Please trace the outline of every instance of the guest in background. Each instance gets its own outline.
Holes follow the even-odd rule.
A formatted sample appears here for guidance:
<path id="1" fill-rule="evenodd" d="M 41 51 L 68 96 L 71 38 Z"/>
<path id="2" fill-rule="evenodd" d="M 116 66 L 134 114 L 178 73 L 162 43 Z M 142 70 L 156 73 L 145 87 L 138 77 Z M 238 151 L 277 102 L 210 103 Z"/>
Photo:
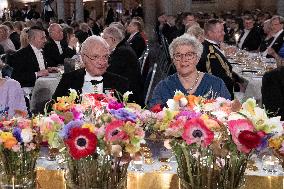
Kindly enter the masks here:
<path id="1" fill-rule="evenodd" d="M 50 73 L 47 69 L 46 62 L 43 55 L 42 50 L 46 41 L 45 31 L 41 28 L 34 26 L 29 29 L 28 34 L 29 45 L 19 50 L 8 58 L 7 62 L 13 69 L 12 78 L 16 80 L 20 83 L 22 87 L 34 87 L 36 79 L 39 77 L 46 76 Z"/>
<path id="2" fill-rule="evenodd" d="M 146 44 L 142 36 L 141 37 L 142 26 L 140 22 L 133 20 L 132 20 L 128 26 L 127 29 L 127 31 L 130 35 L 127 41 L 128 41 L 131 47 L 132 47 L 136 54 L 138 58 L 141 57 L 141 56 L 145 49 L 146 45 Z"/>
<path id="3" fill-rule="evenodd" d="M 4 52 L 6 53 L 15 52 L 16 50 L 14 45 L 12 41 L 10 40 L 9 35 L 9 28 L 5 25 L 0 25 L 0 45 L 4 48 Z"/>
<path id="4" fill-rule="evenodd" d="M 0 75 L 0 109 L 3 110 L 3 108 L 8 108 L 8 119 L 12 118 L 12 117 L 17 115 L 19 113 L 26 113 L 27 111 L 24 95 L 23 91 L 20 85 L 17 81 L 7 77 L 4 78 Z M 4 65 L 0 59 L 0 73 Z"/>
<path id="5" fill-rule="evenodd" d="M 49 38 L 44 47 L 44 55 L 46 59 L 48 68 L 49 67 L 55 67 L 59 65 L 63 65 L 64 63 L 64 58 L 70 58 L 77 53 L 76 52 L 74 48 L 75 46 L 76 48 L 76 43 L 72 41 L 69 41 L 69 44 L 66 46 L 63 45 L 63 31 L 62 27 L 58 24 L 54 23 L 56 24 L 51 24 L 48 29 L 49 34 Z"/>
<path id="6" fill-rule="evenodd" d="M 29 28 L 24 28 L 21 32 L 20 37 L 20 41 L 21 45 L 20 49 L 27 47 L 29 44 L 28 36 L 28 32 Z"/>
<path id="7" fill-rule="evenodd" d="M 86 67 L 64 74 L 61 79 L 53 96 L 54 100 L 58 97 L 65 96 L 69 94 L 69 89 L 75 89 L 79 94 L 84 93 L 92 93 L 97 92 L 102 93 L 102 92 L 106 93 L 108 89 L 109 90 L 115 89 L 121 94 L 129 90 L 129 85 L 127 79 L 121 76 L 112 73 L 106 72 L 108 65 L 108 60 L 110 53 L 109 46 L 106 41 L 102 38 L 96 35 L 89 37 L 83 42 L 81 49 L 81 54 L 82 60 Z"/>
<path id="8" fill-rule="evenodd" d="M 276 116 L 281 116 L 281 120 L 284 121 L 284 77 L 283 79 L 284 71 L 284 67 L 280 67 L 264 74 L 262 81 L 262 88 L 261 93 L 262 91 L 262 102 L 265 109 L 273 116 L 278 115 Z"/>
<path id="9" fill-rule="evenodd" d="M 88 34 L 89 30 L 89 27 L 87 23 L 81 23 L 79 27 L 79 31 L 78 29 L 75 33 L 75 37 L 76 36 L 80 44 L 82 44 L 89 36 L 89 32 Z"/>
<path id="10" fill-rule="evenodd" d="M 102 15 L 98 15 L 94 24 L 92 28 L 93 34 L 99 36 L 100 36 L 100 35 L 103 30 L 104 20 Z"/>
<path id="11" fill-rule="evenodd" d="M 244 49 L 248 51 L 255 51 L 259 48 L 261 40 L 261 33 L 258 27 L 254 26 L 255 22 L 253 17 L 250 15 L 246 15 L 243 19 L 244 26 L 244 30 L 241 34 L 239 40 L 238 46 L 240 49 Z"/>
<path id="12" fill-rule="evenodd" d="M 196 66 L 201 56 L 203 47 L 201 43 L 195 38 L 187 35 L 183 35 L 173 40 L 169 47 L 170 55 L 176 68 L 177 72 L 174 74 L 159 82 L 155 88 L 151 99 L 149 105 L 151 107 L 158 103 L 164 106 L 166 105 L 167 100 L 173 97 L 176 90 L 179 90 L 188 96 L 190 94 L 198 96 L 203 96 L 207 98 L 219 97 L 223 97 L 227 99 L 231 99 L 231 96 L 223 81 L 219 78 L 209 74 L 197 71 Z"/>
<path id="13" fill-rule="evenodd" d="M 8 21 L 7 21 L 3 23 L 2 24 L 7 26 L 9 29 L 9 38 L 12 42 L 13 43 L 16 50 L 18 50 L 20 47 L 20 34 L 16 32 L 14 28 L 14 24 L 12 22 Z"/>
<path id="14" fill-rule="evenodd" d="M 136 55 L 134 51 L 126 41 L 123 42 L 124 36 L 119 29 L 113 26 L 108 26 L 110 27 L 105 28 L 103 32 L 103 37 L 110 46 L 111 55 L 110 53 L 109 64 L 107 71 L 117 74 L 124 77 L 128 79 L 129 83 L 129 87 L 133 94 L 133 100 L 143 106 L 143 97 L 142 82 L 138 60 Z"/>
<path id="15" fill-rule="evenodd" d="M 270 45 L 274 38 L 273 39 L 273 34 L 271 28 L 271 21 L 270 19 L 263 22 L 263 33 L 262 38 L 259 49 L 260 52 L 264 52 L 268 47 Z"/>
<path id="16" fill-rule="evenodd" d="M 234 95 L 233 93 L 235 85 L 235 82 L 232 77 L 232 67 L 220 48 L 220 44 L 223 42 L 224 38 L 224 29 L 223 22 L 217 19 L 211 19 L 206 22 L 204 27 L 205 35 L 205 39 L 203 43 L 203 52 L 196 68 L 200 71 L 209 73 L 222 79 L 226 85 L 226 86 L 231 94 L 231 95 L 232 100 Z M 236 87 L 240 87 L 237 85 L 236 83 Z"/>
<path id="17" fill-rule="evenodd" d="M 199 40 L 200 43 L 203 43 L 205 38 L 204 30 L 199 26 L 197 25 L 193 25 L 195 26 L 192 26 L 188 29 L 186 33 L 190 35 L 195 37 L 195 38 Z"/>

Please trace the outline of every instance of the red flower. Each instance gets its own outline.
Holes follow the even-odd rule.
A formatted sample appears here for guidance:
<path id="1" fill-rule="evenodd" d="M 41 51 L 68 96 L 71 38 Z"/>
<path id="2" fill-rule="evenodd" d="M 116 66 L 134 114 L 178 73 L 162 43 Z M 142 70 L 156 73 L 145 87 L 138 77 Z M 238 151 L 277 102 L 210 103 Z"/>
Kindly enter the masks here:
<path id="1" fill-rule="evenodd" d="M 72 128 L 70 131 L 70 133 L 68 139 L 65 140 L 65 142 L 69 150 L 70 155 L 75 159 L 78 159 L 86 157 L 91 154 L 95 152 L 97 144 L 97 139 L 95 134 L 91 132 L 90 132 L 89 128 Z"/>
<path id="2" fill-rule="evenodd" d="M 204 121 L 199 118 L 193 118 L 185 123 L 185 129 L 183 134 L 182 137 L 186 142 L 187 144 L 200 143 L 201 143 L 202 146 L 206 147 L 213 141 L 214 137 L 214 133 L 209 129 L 207 127 L 204 122 Z"/>
<path id="3" fill-rule="evenodd" d="M 162 105 L 161 104 L 157 104 L 155 105 L 152 107 L 151 107 L 150 111 L 156 113 L 160 112 L 161 110 L 162 112 Z"/>
<path id="4" fill-rule="evenodd" d="M 86 95 L 90 98 L 94 98 L 92 99 L 103 102 L 107 102 L 107 99 L 105 94 L 99 94 L 91 93 L 93 94 L 88 94 Z"/>
<path id="5" fill-rule="evenodd" d="M 239 142 L 243 145 L 249 149 L 253 149 L 258 147 L 261 142 L 261 138 L 258 134 L 251 131 L 245 130 L 241 132 L 238 137 Z"/>
<path id="6" fill-rule="evenodd" d="M 117 121 L 113 121 L 106 126 L 105 136 L 106 140 L 107 141 L 112 142 L 126 140 L 129 138 L 126 132 L 121 130 L 121 128 L 124 124 L 124 122 L 120 120 L 115 120 Z"/>

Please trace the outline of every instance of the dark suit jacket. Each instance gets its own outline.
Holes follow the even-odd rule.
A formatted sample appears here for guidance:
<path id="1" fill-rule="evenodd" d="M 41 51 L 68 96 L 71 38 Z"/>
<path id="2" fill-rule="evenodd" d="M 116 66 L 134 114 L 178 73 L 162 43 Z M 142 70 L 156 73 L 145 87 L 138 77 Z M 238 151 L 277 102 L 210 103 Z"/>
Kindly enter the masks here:
<path id="1" fill-rule="evenodd" d="M 144 40 L 141 34 L 140 33 L 140 32 L 136 33 L 132 38 L 133 39 L 128 40 L 129 43 L 131 47 L 132 47 L 136 54 L 138 58 L 140 58 L 145 49 L 146 45 Z"/>
<path id="2" fill-rule="evenodd" d="M 203 52 L 200 59 L 198 64 L 197 65 L 197 69 L 200 71 L 209 73 L 206 67 L 206 62 L 210 60 L 210 64 L 211 70 L 212 75 L 216 76 L 222 79 L 226 85 L 226 86 L 231 94 L 231 95 L 233 99 L 233 94 L 234 82 L 232 78 L 233 77 L 228 76 L 226 73 L 225 69 L 222 67 L 220 62 L 216 55 L 219 55 L 222 59 L 226 66 L 227 65 L 231 74 L 232 72 L 232 67 L 224 55 L 211 43 L 206 40 L 203 43 Z M 209 46 L 213 46 L 214 52 L 215 53 L 210 53 Z M 209 55 L 209 59 L 208 57 Z"/>
<path id="3" fill-rule="evenodd" d="M 67 46 L 62 42 L 60 42 L 63 52 L 64 53 L 60 54 L 58 47 L 53 39 L 49 39 L 44 48 L 44 55 L 46 59 L 48 68 L 49 67 L 55 67 L 59 65 L 59 64 L 63 65 L 64 63 L 64 58 L 70 58 L 74 55 L 76 54 L 76 50 L 72 49 Z"/>
<path id="4" fill-rule="evenodd" d="M 35 54 L 31 46 L 29 44 L 28 46 L 19 50 L 15 53 L 11 55 L 7 58 L 7 63 L 13 68 L 12 77 L 12 78 L 16 80 L 20 83 L 22 87 L 33 87 L 35 83 L 36 79 L 35 71 L 36 72 L 37 72 L 41 69 L 39 69 L 39 65 Z"/>
<path id="5" fill-rule="evenodd" d="M 117 45 L 115 49 L 110 56 L 109 61 L 110 66 L 109 66 L 107 71 L 113 73 L 117 74 L 124 77 L 128 79 L 129 83 L 130 90 L 133 92 L 133 100 L 141 105 L 143 105 L 143 91 L 142 82 L 138 60 L 136 55 L 132 48 L 131 48 L 127 42 L 122 41 L 122 42 Z"/>
<path id="6" fill-rule="evenodd" d="M 262 82 L 262 102 L 265 107 L 265 109 L 272 113 L 276 113 L 276 115 L 281 116 L 281 120 L 284 120 L 284 71 L 284 67 L 281 67 L 266 73 L 263 77 Z"/>
<path id="7" fill-rule="evenodd" d="M 55 98 L 63 96 L 68 96 L 69 94 L 69 90 L 70 88 L 75 90 L 80 94 L 82 93 L 82 89 L 84 82 L 84 77 L 86 73 L 85 69 L 83 67 L 82 69 L 76 70 L 75 71 L 64 74 L 63 75 L 61 79 L 53 96 L 53 99 L 57 99 Z M 103 76 L 103 83 L 104 89 L 114 89 L 120 93 L 121 94 L 125 93 L 129 88 L 128 80 L 125 78 L 118 75 L 111 73 L 107 72 L 101 76 Z"/>
<path id="8" fill-rule="evenodd" d="M 12 32 L 14 33 L 11 33 L 9 37 L 12 42 L 14 45 L 16 50 L 18 50 L 21 46 L 20 39 L 20 35 L 16 32 Z"/>
<path id="9" fill-rule="evenodd" d="M 261 33 L 258 27 L 253 27 L 245 39 L 243 44 L 241 48 L 242 49 L 246 49 L 248 51 L 254 51 L 258 49 L 260 45 L 261 41 L 262 38 Z M 242 34 L 241 35 L 242 37 Z"/>
<path id="10" fill-rule="evenodd" d="M 102 26 L 95 22 L 93 27 L 92 28 L 93 34 L 99 36 L 100 36 L 100 35 L 103 30 Z"/>

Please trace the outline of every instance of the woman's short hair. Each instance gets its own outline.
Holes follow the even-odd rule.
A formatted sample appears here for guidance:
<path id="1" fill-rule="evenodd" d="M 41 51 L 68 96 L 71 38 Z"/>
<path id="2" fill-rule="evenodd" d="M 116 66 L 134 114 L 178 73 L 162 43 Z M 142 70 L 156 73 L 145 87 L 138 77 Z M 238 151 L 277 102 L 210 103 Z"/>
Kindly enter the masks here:
<path id="1" fill-rule="evenodd" d="M 196 38 L 197 38 L 204 35 L 204 30 L 198 25 L 194 25 L 190 27 L 189 27 L 186 33 L 195 37 Z"/>
<path id="2" fill-rule="evenodd" d="M 110 27 L 106 27 L 103 31 L 103 33 L 105 33 L 111 36 L 117 40 L 119 42 L 123 40 L 124 38 L 124 36 L 120 30 L 120 29 L 114 26 L 108 26 Z"/>
<path id="3" fill-rule="evenodd" d="M 203 51 L 203 47 L 201 43 L 194 37 L 187 34 L 185 34 L 181 36 L 174 39 L 170 45 L 169 48 L 169 52 L 172 59 L 173 59 L 174 53 L 177 47 L 180 46 L 188 46 L 192 47 L 192 49 L 196 54 L 199 62 L 199 60 Z"/>

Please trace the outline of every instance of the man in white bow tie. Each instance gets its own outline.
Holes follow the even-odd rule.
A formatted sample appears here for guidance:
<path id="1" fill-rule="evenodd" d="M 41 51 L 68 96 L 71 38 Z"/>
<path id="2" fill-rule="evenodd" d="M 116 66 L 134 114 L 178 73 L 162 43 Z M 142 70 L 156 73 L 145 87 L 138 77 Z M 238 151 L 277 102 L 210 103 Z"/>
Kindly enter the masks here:
<path id="1" fill-rule="evenodd" d="M 70 88 L 76 90 L 80 93 L 104 93 L 108 90 L 115 90 L 119 93 L 122 94 L 127 91 L 129 87 L 129 83 L 127 79 L 123 77 L 106 71 L 108 67 L 108 60 L 110 53 L 109 47 L 105 40 L 98 36 L 90 36 L 82 43 L 81 52 L 80 52 L 82 60 L 85 66 L 86 67 L 69 73 L 63 74 L 62 78 L 53 96 L 54 98 L 68 95 Z"/>

